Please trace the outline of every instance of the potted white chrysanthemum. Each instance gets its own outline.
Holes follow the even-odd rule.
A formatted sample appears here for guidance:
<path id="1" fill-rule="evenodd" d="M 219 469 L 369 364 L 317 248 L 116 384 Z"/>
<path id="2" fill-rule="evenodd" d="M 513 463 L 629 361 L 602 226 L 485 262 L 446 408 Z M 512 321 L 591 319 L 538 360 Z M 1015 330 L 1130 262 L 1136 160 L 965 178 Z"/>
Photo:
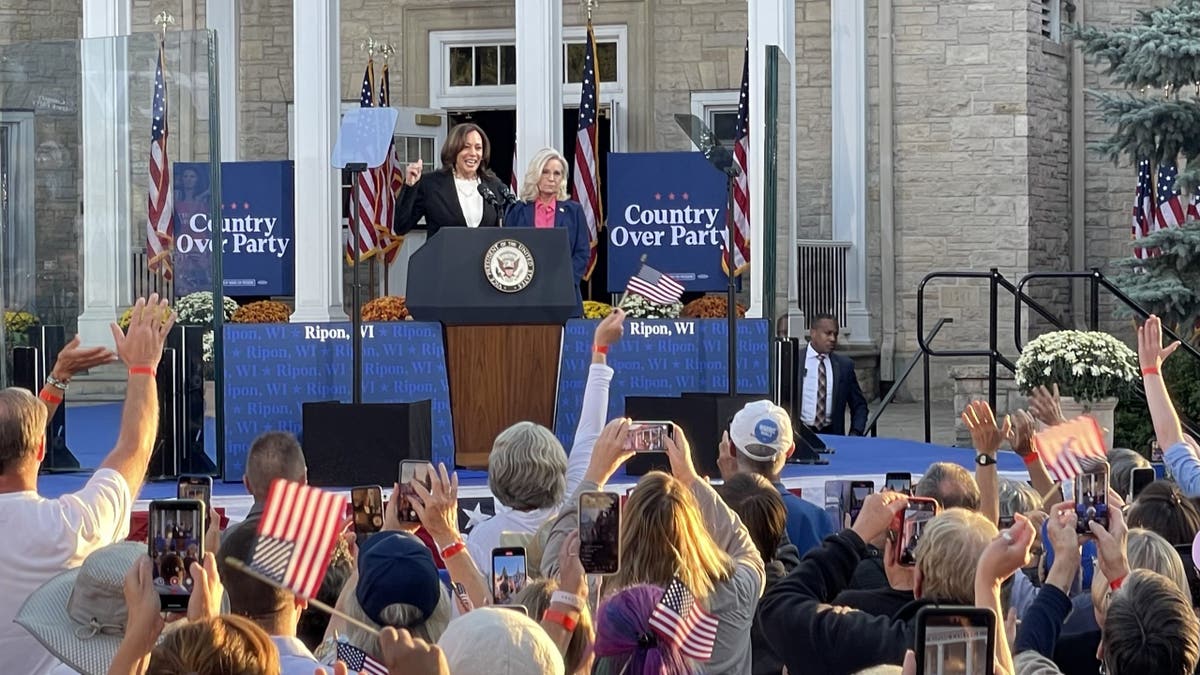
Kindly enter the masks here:
<path id="1" fill-rule="evenodd" d="M 1028 394 L 1039 386 L 1058 385 L 1063 413 L 1067 419 L 1083 414 L 1091 414 L 1105 430 L 1108 444 L 1111 448 L 1115 409 L 1119 399 L 1139 377 L 1136 353 L 1119 340 L 1105 332 L 1064 330 L 1044 334 L 1027 343 L 1018 360 L 1015 380 L 1022 393 Z"/>

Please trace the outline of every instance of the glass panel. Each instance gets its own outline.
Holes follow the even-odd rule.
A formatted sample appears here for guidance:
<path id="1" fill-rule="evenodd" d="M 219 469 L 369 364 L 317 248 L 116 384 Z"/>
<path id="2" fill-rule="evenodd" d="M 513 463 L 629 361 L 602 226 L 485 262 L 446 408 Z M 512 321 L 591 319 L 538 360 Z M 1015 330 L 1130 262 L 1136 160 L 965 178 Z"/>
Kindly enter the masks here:
<path id="1" fill-rule="evenodd" d="M 618 80 L 617 53 L 617 42 L 601 42 L 597 44 L 597 54 L 599 77 L 601 82 L 615 82 Z"/>
<path id="2" fill-rule="evenodd" d="M 450 47 L 450 86 L 470 86 L 474 84 L 473 77 L 472 58 L 473 50 L 471 47 Z"/>
<path id="3" fill-rule="evenodd" d="M 502 45 L 500 48 L 500 85 L 514 85 L 516 81 L 516 70 L 515 45 Z"/>
<path id="4" fill-rule="evenodd" d="M 565 45 L 566 53 L 566 66 L 564 71 L 567 83 L 577 83 L 582 81 L 584 64 L 586 54 L 585 45 L 582 43 L 573 43 Z"/>
<path id="5" fill-rule="evenodd" d="M 731 147 L 735 136 L 736 130 L 737 114 L 736 110 L 728 111 L 722 110 L 710 111 L 710 126 L 719 142 L 726 147 Z"/>
<path id="6" fill-rule="evenodd" d="M 494 46 L 475 47 L 475 86 L 493 86 L 498 84 L 498 47 Z"/>

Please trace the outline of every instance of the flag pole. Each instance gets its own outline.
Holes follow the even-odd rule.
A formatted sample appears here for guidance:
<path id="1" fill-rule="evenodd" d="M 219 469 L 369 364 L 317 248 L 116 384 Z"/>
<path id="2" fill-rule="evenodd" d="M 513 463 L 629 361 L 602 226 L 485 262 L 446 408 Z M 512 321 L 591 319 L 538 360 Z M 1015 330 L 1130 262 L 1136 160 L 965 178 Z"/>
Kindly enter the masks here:
<path id="1" fill-rule="evenodd" d="M 344 612 L 314 598 L 302 598 L 307 604 L 369 632 L 371 635 L 379 636 L 379 630 L 362 621 L 350 616 Z M 291 591 L 287 587 L 275 580 L 262 574 L 251 568 L 242 561 L 232 557 L 226 557 L 225 562 L 235 569 L 261 582 L 282 590 Z"/>

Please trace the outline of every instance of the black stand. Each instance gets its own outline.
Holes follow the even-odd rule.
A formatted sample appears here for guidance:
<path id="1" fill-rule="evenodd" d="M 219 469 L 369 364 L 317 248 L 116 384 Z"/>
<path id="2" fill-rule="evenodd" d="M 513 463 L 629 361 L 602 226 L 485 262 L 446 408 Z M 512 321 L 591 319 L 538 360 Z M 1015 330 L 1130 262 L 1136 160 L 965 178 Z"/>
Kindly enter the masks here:
<path id="1" fill-rule="evenodd" d="M 733 231 L 734 227 L 733 211 L 734 207 L 734 183 L 739 173 L 738 167 L 732 163 L 723 168 L 726 176 L 727 188 L 726 244 L 727 257 L 727 300 L 728 342 L 728 394 L 731 398 L 737 395 L 737 318 L 734 243 Z"/>
<path id="2" fill-rule="evenodd" d="M 353 251 L 351 336 L 352 346 L 352 403 L 357 405 L 362 403 L 362 332 L 360 271 L 361 255 L 361 210 L 352 188 L 351 204 L 352 212 L 351 220 Z M 350 184 L 357 187 L 359 175 L 368 169 L 366 163 L 352 163 L 345 166 L 350 176 Z"/>

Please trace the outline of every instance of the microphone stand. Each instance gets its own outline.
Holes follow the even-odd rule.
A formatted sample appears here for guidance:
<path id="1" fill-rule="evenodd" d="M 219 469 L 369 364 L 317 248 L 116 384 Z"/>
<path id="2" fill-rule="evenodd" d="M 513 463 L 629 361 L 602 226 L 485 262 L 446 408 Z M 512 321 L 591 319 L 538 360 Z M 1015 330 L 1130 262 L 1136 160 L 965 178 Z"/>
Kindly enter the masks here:
<path id="1" fill-rule="evenodd" d="M 723 169 L 727 180 L 726 250 L 728 255 L 727 284 L 726 292 L 727 298 L 728 346 L 727 350 L 729 386 L 727 394 L 731 397 L 737 396 L 737 320 L 735 262 L 734 252 L 735 248 L 733 228 L 734 192 L 734 183 L 739 173 L 738 167 L 732 163 Z"/>

